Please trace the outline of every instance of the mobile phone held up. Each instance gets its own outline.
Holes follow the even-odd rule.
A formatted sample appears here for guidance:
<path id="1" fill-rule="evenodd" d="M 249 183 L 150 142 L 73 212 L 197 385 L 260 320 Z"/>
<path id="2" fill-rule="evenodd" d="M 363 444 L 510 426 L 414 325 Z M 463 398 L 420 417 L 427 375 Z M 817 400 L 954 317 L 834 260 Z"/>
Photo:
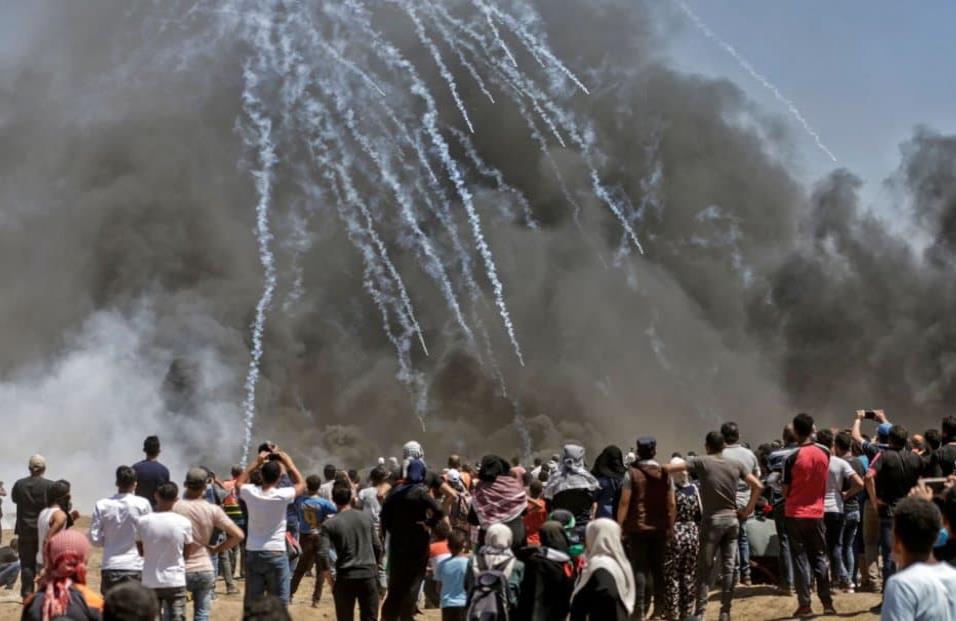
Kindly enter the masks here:
<path id="1" fill-rule="evenodd" d="M 864 418 L 868 420 L 876 420 L 876 412 L 873 410 L 866 410 L 864 413 Z"/>

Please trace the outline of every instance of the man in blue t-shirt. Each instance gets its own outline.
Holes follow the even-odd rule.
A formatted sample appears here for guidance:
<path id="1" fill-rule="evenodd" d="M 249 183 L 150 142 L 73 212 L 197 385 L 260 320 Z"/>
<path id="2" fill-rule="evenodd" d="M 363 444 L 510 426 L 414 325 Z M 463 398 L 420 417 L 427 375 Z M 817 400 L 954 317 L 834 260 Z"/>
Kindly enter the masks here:
<path id="1" fill-rule="evenodd" d="M 157 460 L 161 451 L 159 438 L 153 434 L 144 440 L 143 450 L 147 458 L 133 465 L 137 478 L 136 495 L 147 499 L 155 510 L 157 505 L 155 497 L 155 492 L 158 487 L 170 481 L 169 469 Z"/>
<path id="2" fill-rule="evenodd" d="M 318 495 L 322 480 L 318 475 L 311 475 L 306 478 L 307 494 L 296 499 L 294 504 L 299 527 L 302 552 L 295 569 L 291 585 L 291 593 L 294 595 L 304 575 L 315 565 L 317 569 L 315 584 L 312 597 L 312 606 L 316 607 L 321 599 L 323 584 L 322 574 L 328 568 L 323 557 L 318 554 L 321 527 L 328 517 L 337 513 L 337 508 L 331 501 Z"/>

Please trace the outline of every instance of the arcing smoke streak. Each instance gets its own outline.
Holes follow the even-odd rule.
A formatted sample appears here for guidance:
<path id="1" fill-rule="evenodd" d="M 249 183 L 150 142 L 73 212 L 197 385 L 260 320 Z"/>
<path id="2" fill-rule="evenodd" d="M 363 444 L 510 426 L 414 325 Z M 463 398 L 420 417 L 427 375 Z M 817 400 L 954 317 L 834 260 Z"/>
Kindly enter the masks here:
<path id="1" fill-rule="evenodd" d="M 823 142 L 818 134 L 810 125 L 792 101 L 786 97 L 764 76 L 753 68 L 750 62 L 739 54 L 735 48 L 712 31 L 690 8 L 683 0 L 673 0 L 682 12 L 692 21 L 699 31 L 716 43 L 735 59 L 740 66 L 755 80 L 772 93 L 776 99 L 786 106 L 794 118 L 801 124 L 804 129 L 814 140 L 819 149 L 825 153 L 834 162 L 838 162 L 837 158 Z"/>
<path id="2" fill-rule="evenodd" d="M 260 168 L 252 172 L 257 194 L 256 217 L 256 235 L 260 259 L 264 272 L 264 285 L 262 294 L 256 307 L 255 317 L 251 328 L 252 346 L 247 376 L 244 384 L 245 396 L 243 403 L 244 421 L 243 434 L 242 465 L 247 462 L 251 443 L 256 404 L 256 389 L 260 371 L 260 364 L 263 353 L 263 335 L 267 311 L 272 301 L 276 286 L 276 274 L 275 261 L 270 246 L 272 238 L 269 221 L 269 211 L 272 188 L 272 172 L 277 160 L 272 139 L 272 124 L 268 116 L 262 111 L 263 106 L 256 93 L 259 77 L 256 72 L 265 70 L 264 46 L 269 46 L 269 16 L 258 15 L 256 32 L 253 38 L 258 50 L 255 66 L 248 60 L 243 68 L 244 88 L 242 95 L 242 108 L 251 125 L 244 137 L 247 144 L 256 150 Z"/>

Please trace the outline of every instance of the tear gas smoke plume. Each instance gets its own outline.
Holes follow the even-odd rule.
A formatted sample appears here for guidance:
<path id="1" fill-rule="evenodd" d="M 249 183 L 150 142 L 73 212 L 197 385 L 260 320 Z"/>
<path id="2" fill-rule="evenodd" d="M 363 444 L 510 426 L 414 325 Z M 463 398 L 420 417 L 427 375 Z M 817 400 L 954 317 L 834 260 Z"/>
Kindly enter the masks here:
<path id="1" fill-rule="evenodd" d="M 570 437 L 593 448 L 648 432 L 673 448 L 697 448 L 706 428 L 733 418 L 755 442 L 775 434 L 796 408 L 837 424 L 858 407 L 882 407 L 917 429 L 935 422 L 956 395 L 954 261 L 956 209 L 956 139 L 921 128 L 902 147 L 900 168 L 889 178 L 900 198 L 896 217 L 922 232 L 923 246 L 901 236 L 858 205 L 859 180 L 842 169 L 806 189 L 796 180 L 786 111 L 771 119 L 730 83 L 676 72 L 665 61 L 668 32 L 680 14 L 630 0 L 580 2 L 516 0 L 352 0 L 304 5 L 280 0 L 124 4 L 103 0 L 92 3 L 22 3 L 5 7 L 0 33 L 0 272 L 4 281 L 0 399 L 6 423 L 0 464 L 8 480 L 20 475 L 31 451 L 47 454 L 51 476 L 72 478 L 81 500 L 104 494 L 116 465 L 137 460 L 143 436 L 158 433 L 174 473 L 201 462 L 223 472 L 250 445 L 268 437 L 293 450 L 310 469 L 327 460 L 360 468 L 416 437 L 430 454 L 551 450 Z"/>

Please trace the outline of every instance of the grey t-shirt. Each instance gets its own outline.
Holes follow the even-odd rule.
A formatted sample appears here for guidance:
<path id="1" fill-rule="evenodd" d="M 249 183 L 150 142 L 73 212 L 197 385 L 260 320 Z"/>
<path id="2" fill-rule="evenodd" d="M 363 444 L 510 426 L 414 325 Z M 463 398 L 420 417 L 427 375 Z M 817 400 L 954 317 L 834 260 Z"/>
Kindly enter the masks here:
<path id="1" fill-rule="evenodd" d="M 735 516 L 737 509 L 736 499 L 738 482 L 745 478 L 750 473 L 740 462 L 717 456 L 708 455 L 691 457 L 687 459 L 688 471 L 699 479 L 703 522 L 714 516 Z"/>
<path id="2" fill-rule="evenodd" d="M 761 473 L 758 460 L 752 451 L 744 446 L 738 444 L 725 447 L 722 454 L 725 459 L 736 461 L 740 462 L 747 470 L 750 473 L 759 478 Z M 744 481 L 738 481 L 736 498 L 737 508 L 744 508 L 749 503 L 751 494 L 749 485 Z"/>

